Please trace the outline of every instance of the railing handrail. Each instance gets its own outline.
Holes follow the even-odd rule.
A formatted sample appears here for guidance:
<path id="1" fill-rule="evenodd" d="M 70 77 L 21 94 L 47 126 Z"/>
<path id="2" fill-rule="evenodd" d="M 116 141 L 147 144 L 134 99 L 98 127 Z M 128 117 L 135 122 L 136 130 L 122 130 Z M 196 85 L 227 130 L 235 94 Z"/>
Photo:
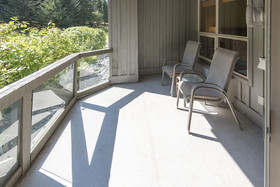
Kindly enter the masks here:
<path id="1" fill-rule="evenodd" d="M 17 100 L 23 97 L 24 93 L 27 91 L 33 90 L 46 81 L 64 69 L 68 66 L 76 62 L 81 58 L 83 58 L 93 56 L 100 55 L 113 52 L 113 48 L 106 48 L 104 49 L 75 53 L 67 56 L 45 67 L 40 70 L 29 75 L 5 87 L 1 89 L 0 90 L 0 111 L 9 106 Z"/>

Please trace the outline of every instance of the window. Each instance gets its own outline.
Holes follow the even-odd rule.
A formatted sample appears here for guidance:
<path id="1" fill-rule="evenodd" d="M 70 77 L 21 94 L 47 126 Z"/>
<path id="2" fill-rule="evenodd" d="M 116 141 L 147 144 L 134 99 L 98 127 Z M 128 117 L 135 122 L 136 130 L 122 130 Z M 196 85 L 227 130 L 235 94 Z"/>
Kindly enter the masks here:
<path id="1" fill-rule="evenodd" d="M 233 50 L 238 52 L 240 57 L 236 64 L 234 71 L 241 74 L 242 75 L 247 76 L 247 42 L 245 41 L 234 40 L 232 39 L 219 38 L 219 47 L 220 47 Z"/>
<path id="2" fill-rule="evenodd" d="M 215 47 L 214 47 L 215 45 L 214 38 L 202 36 L 200 36 L 199 41 L 201 42 L 201 46 L 200 55 L 209 59 L 212 59 L 214 52 Z"/>
<path id="3" fill-rule="evenodd" d="M 246 1 L 242 0 L 223 0 L 221 1 L 220 2 L 219 23 L 220 26 L 219 31 L 220 34 L 224 34 L 240 36 L 247 36 L 247 32 L 246 19 L 245 20 L 246 14 Z"/>
<path id="4" fill-rule="evenodd" d="M 216 31 L 216 0 L 201 0 L 201 14 L 200 31 L 203 32 L 208 32 L 215 33 Z"/>
<path id="5" fill-rule="evenodd" d="M 248 58 L 248 41 L 246 19 L 246 11 L 247 1 L 243 0 L 200 0 L 200 11 L 199 36 L 199 40 L 202 45 L 200 53 L 200 58 L 204 61 L 212 62 L 211 61 L 216 47 L 220 47 L 237 51 L 240 55 L 240 58 L 236 64 L 234 71 L 239 75 L 247 78 Z"/>

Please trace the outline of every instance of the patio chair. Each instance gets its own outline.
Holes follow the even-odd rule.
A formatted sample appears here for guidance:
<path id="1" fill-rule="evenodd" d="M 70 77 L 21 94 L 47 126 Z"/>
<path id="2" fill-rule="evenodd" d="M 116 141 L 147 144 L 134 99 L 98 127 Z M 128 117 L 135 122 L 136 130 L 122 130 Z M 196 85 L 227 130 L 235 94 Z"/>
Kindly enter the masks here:
<path id="1" fill-rule="evenodd" d="M 194 65 L 198 58 L 198 53 L 200 49 L 201 45 L 200 42 L 192 41 L 188 41 L 185 49 L 183 59 L 181 60 L 178 58 L 173 57 L 165 58 L 162 68 L 162 86 L 163 84 L 165 72 L 171 79 L 172 77 L 171 91 L 170 93 L 172 97 L 174 88 L 175 77 L 180 74 L 180 72 L 188 70 L 192 70 L 194 67 Z"/>
<path id="2" fill-rule="evenodd" d="M 184 98 L 189 104 L 188 133 L 190 133 L 191 120 L 194 100 L 201 101 L 208 103 L 220 103 L 226 100 L 233 115 L 240 129 L 242 130 L 242 128 L 232 104 L 229 100 L 227 95 L 227 91 L 232 75 L 233 70 L 236 62 L 238 60 L 239 56 L 238 52 L 221 48 L 216 48 L 209 71 L 208 75 L 204 83 L 185 82 L 183 81 L 178 82 L 177 103 L 177 109 L 179 104 L 180 93 L 182 93 Z M 180 75 L 180 79 L 184 73 L 183 71 Z"/>

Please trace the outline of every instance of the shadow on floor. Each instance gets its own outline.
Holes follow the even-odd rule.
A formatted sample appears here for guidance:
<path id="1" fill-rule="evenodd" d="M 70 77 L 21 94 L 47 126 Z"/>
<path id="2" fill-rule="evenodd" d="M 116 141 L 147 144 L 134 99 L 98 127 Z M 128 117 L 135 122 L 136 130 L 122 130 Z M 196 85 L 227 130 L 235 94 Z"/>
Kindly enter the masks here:
<path id="1" fill-rule="evenodd" d="M 64 185 L 45 175 L 39 172 L 49 155 L 61 136 L 67 128 L 70 128 L 71 142 L 71 177 L 72 181 L 66 181 L 74 187 L 87 186 L 93 186 L 104 187 L 109 186 L 110 175 L 112 165 L 113 155 L 115 147 L 116 135 L 118 127 L 119 115 L 121 109 L 144 93 L 146 92 L 169 96 L 170 86 L 160 86 L 160 76 L 148 76 L 141 79 L 141 83 L 127 84 L 123 84 L 112 86 L 116 88 L 128 89 L 132 91 L 109 106 L 103 106 L 87 102 L 87 98 L 80 100 L 68 115 L 62 124 L 54 134 L 51 139 L 35 161 L 26 178 L 27 181 L 34 180 L 33 186 L 39 185 L 42 186 L 55 186 L 59 187 Z M 253 165 L 258 164 L 250 160 L 261 160 L 264 158 L 255 158 L 260 156 L 258 152 L 246 153 L 246 146 L 255 146 L 250 139 L 244 138 L 244 132 L 240 132 L 236 125 L 236 132 L 231 132 L 232 128 L 227 127 L 231 125 L 235 125 L 233 117 L 229 125 L 218 124 L 214 123 L 216 118 L 223 118 L 222 114 L 212 115 L 203 111 L 197 111 L 204 116 L 211 126 L 216 138 L 202 134 L 198 131 L 192 131 L 189 136 L 193 137 L 221 143 L 237 164 L 244 173 L 255 186 L 262 184 L 263 178 L 259 178 L 263 171 L 258 172 L 257 176 L 252 171 Z M 88 110 L 102 113 L 104 116 L 93 152 L 91 159 L 88 153 L 87 146 L 83 115 L 81 110 Z M 90 96 L 90 97 L 97 96 L 106 92 L 109 88 Z M 24 186 L 29 183 L 24 181 L 18 186 Z M 223 119 L 225 122 L 229 119 Z M 94 123 L 94 115 L 92 119 Z M 55 176 L 59 178 L 61 176 Z"/>

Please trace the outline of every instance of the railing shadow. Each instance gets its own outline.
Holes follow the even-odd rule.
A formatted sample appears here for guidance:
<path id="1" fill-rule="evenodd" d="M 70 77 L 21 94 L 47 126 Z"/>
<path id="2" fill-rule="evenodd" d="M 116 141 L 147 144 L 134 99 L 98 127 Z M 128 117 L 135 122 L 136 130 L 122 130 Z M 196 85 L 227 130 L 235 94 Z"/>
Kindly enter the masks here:
<path id="1" fill-rule="evenodd" d="M 75 123 L 71 123 L 72 150 L 72 186 L 109 186 L 110 173 L 115 142 L 120 109 L 136 98 L 143 93 L 136 91 L 134 91 L 118 101 L 107 108 L 81 101 L 81 107 L 82 107 L 88 110 L 92 110 L 101 112 L 106 113 L 101 127 L 92 158 L 88 158 L 86 143 L 83 125 L 82 114 L 77 114 L 76 118 Z M 91 160 L 90 165 L 88 164 L 88 160 Z M 94 121 L 94 115 L 93 118 Z"/>

